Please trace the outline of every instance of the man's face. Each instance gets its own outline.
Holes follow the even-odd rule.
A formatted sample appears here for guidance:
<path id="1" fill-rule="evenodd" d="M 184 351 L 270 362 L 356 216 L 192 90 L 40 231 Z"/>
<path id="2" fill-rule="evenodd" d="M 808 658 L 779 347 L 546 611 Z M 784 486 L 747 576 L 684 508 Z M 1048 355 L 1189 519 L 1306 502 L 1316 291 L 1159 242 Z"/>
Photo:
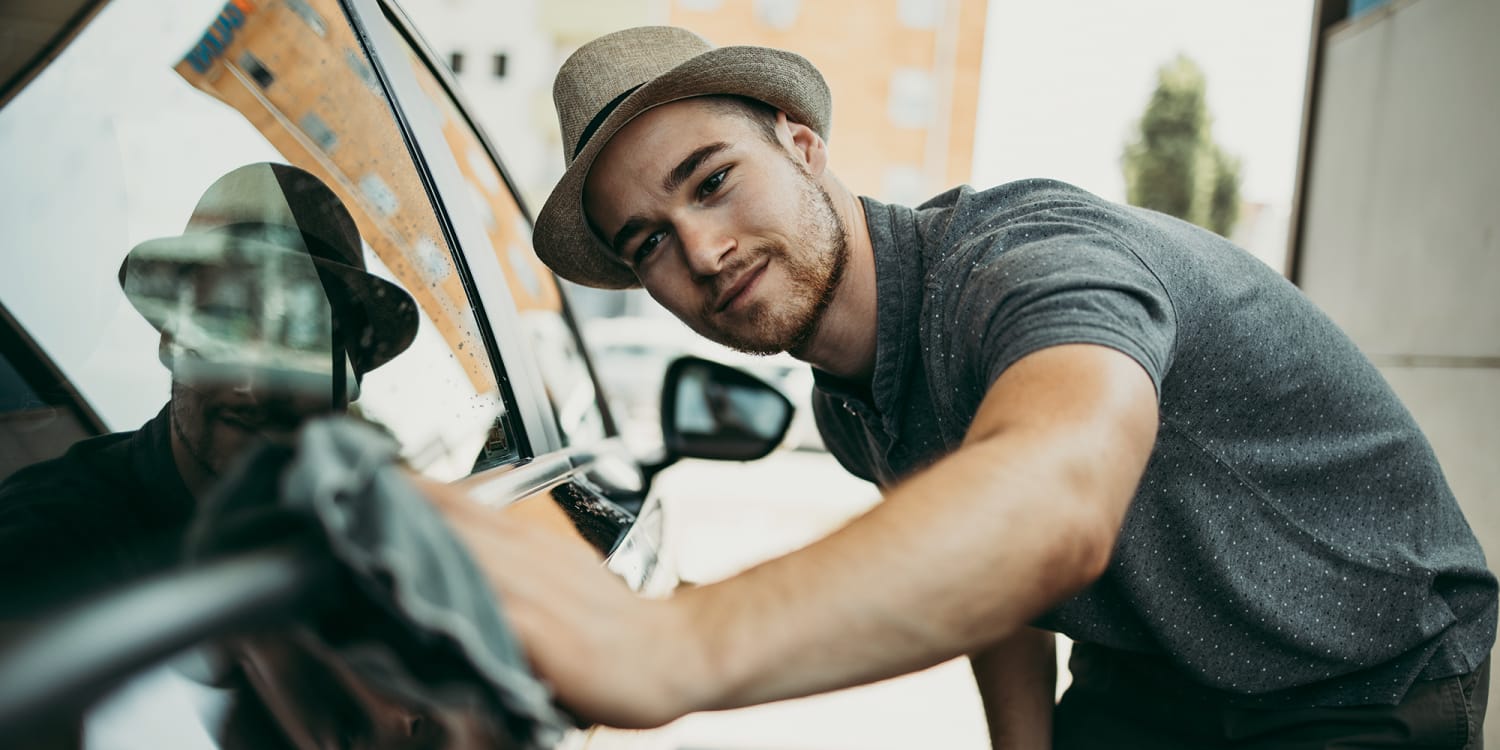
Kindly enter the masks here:
<path id="1" fill-rule="evenodd" d="M 305 419 L 331 412 L 331 397 L 280 393 L 258 385 L 249 377 L 239 383 L 189 384 L 174 380 L 172 385 L 171 426 L 175 435 L 201 470 L 211 476 L 219 476 L 257 440 L 289 441 Z"/>
<path id="2" fill-rule="evenodd" d="M 829 196 L 810 172 L 786 121 L 777 123 L 778 143 L 773 143 L 752 120 L 699 98 L 659 106 L 637 117 L 617 133 L 595 161 L 584 187 L 584 207 L 594 229 L 635 271 L 645 290 L 699 334 L 739 350 L 761 354 L 797 350 L 809 340 L 841 277 L 848 252 L 845 231 Z"/>

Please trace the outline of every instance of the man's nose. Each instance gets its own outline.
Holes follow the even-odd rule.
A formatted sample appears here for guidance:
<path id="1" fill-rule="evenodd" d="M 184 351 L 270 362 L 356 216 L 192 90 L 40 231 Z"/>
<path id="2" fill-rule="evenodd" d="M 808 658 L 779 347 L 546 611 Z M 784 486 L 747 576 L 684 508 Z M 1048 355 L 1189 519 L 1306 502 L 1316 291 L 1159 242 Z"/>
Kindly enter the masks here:
<path id="1" fill-rule="evenodd" d="M 256 374 L 249 366 L 235 370 L 231 373 L 224 384 L 231 399 L 239 403 L 253 403 L 260 399 L 260 392 L 264 386 L 264 375 Z"/>
<path id="2" fill-rule="evenodd" d="M 677 231 L 682 247 L 686 263 L 695 278 L 707 278 L 715 275 L 722 271 L 726 263 L 726 259 L 736 247 L 735 241 L 718 223 L 699 219 L 690 219 L 679 223 Z"/>

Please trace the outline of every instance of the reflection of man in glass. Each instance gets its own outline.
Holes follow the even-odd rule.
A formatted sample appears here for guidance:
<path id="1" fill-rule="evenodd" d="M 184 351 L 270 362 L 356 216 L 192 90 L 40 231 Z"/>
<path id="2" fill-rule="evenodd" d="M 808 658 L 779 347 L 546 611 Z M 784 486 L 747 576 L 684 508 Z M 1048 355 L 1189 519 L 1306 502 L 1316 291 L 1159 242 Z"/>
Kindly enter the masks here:
<path id="1" fill-rule="evenodd" d="M 748 420 L 753 413 L 753 405 L 747 410 L 742 391 L 728 384 L 708 377 L 705 383 L 705 399 L 713 416 L 716 433 L 729 439 L 744 439 L 753 443 L 759 442 L 758 432 Z"/>
<path id="2" fill-rule="evenodd" d="M 253 164 L 233 170 L 216 181 L 200 199 L 182 235 L 143 242 L 132 250 L 120 269 L 120 283 L 133 306 L 160 332 L 159 358 L 172 372 L 171 400 L 139 430 L 81 441 L 59 458 L 26 468 L 0 486 L 0 569 L 4 569 L 6 607 L 32 607 L 170 565 L 199 498 L 257 439 L 286 440 L 306 417 L 341 409 L 357 392 L 361 377 L 407 348 L 416 333 L 416 307 L 406 291 L 365 271 L 360 239 L 352 217 L 332 192 L 311 174 L 283 164 Z"/>
<path id="3" fill-rule="evenodd" d="M 253 164 L 233 170 L 213 183 L 199 201 L 182 235 L 147 241 L 133 248 L 120 269 L 119 279 L 129 301 L 160 334 L 159 358 L 172 374 L 171 398 L 158 415 L 136 431 L 98 437 L 75 444 L 62 457 L 25 468 L 0 485 L 0 634 L 53 605 L 172 565 L 199 500 L 257 440 L 287 440 L 306 418 L 340 409 L 357 394 L 361 377 L 409 347 L 417 329 L 416 305 L 404 290 L 366 272 L 359 233 L 349 213 L 332 191 L 311 174 L 283 164 Z M 281 747 L 287 744 L 261 703 L 244 688 L 241 674 L 232 672 L 211 678 L 224 692 L 209 694 L 240 696 L 219 720 L 202 697 L 179 713 L 195 712 L 226 747 Z M 131 731 L 142 718 L 131 714 L 145 679 L 126 688 L 122 703 L 106 704 L 85 729 L 61 728 L 67 734 L 80 733 L 82 745 Z M 326 697 L 317 709 L 332 715 L 336 701 Z M 167 710 L 162 702 L 147 702 L 148 712 Z M 187 693 L 158 689 L 159 697 Z M 193 721 L 195 717 L 173 715 L 169 720 Z"/>

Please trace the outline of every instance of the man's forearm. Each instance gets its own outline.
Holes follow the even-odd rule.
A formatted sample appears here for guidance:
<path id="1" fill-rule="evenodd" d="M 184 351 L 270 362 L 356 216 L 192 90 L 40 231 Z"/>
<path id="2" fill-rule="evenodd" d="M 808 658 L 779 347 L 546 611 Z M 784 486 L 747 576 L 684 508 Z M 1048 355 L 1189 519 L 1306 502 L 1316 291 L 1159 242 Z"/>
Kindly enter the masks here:
<path id="1" fill-rule="evenodd" d="M 1096 488 L 1075 483 L 1074 455 L 1055 455 L 1047 442 L 1017 435 L 964 448 L 897 489 L 885 502 L 829 538 L 722 583 L 683 593 L 676 605 L 686 609 L 702 644 L 703 666 L 710 671 L 700 684 L 720 686 L 700 708 L 725 708 L 809 694 L 882 679 L 926 667 L 978 649 L 1016 631 L 1035 616 L 1094 579 L 1106 565 L 1117 520 L 1100 513 L 1086 496 Z M 1004 497 L 995 497 L 996 486 L 1006 487 Z"/>
<path id="2" fill-rule="evenodd" d="M 1052 725 L 1056 684 L 1056 636 L 1051 632 L 1027 627 L 969 657 L 985 711 L 992 745 L 995 750 L 1045 750 L 1052 747 Z"/>
<path id="3" fill-rule="evenodd" d="M 990 389 L 973 419 L 962 447 L 893 490 L 882 504 L 824 540 L 725 581 L 662 600 L 640 599 L 575 544 L 533 525 L 486 513 L 456 490 L 430 490 L 490 578 L 537 674 L 552 684 L 560 701 L 590 720 L 623 727 L 653 727 L 695 710 L 729 708 L 851 686 L 924 668 L 1000 641 L 1101 574 L 1152 447 L 1158 418 L 1152 382 L 1132 359 L 1102 347 L 1069 344 L 1036 352 L 1011 365 Z"/>

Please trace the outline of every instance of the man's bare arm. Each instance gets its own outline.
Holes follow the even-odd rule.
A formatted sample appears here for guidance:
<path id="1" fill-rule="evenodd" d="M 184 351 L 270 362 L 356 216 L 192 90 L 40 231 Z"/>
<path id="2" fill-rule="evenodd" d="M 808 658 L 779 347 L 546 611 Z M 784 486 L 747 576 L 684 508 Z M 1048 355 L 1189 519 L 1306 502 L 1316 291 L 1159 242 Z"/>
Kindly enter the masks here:
<path id="1" fill-rule="evenodd" d="M 972 669 L 984 708 L 992 747 L 996 750 L 1045 750 L 1052 747 L 1052 727 L 1056 687 L 1056 636 L 1052 632 L 1026 627 L 970 656 Z"/>
<path id="2" fill-rule="evenodd" d="M 1042 349 L 1008 368 L 987 394 L 961 448 L 890 492 L 884 502 L 827 539 L 721 583 L 685 593 L 675 604 L 689 612 L 703 643 L 704 684 L 718 686 L 703 708 L 726 708 L 815 693 L 907 673 L 979 649 L 1013 633 L 1048 608 L 1095 580 L 1107 565 L 1119 527 L 1153 447 L 1158 418 L 1153 383 L 1136 362 L 1113 350 L 1087 344 Z"/>
<path id="3" fill-rule="evenodd" d="M 1136 362 L 1110 348 L 1071 344 L 1039 351 L 1009 367 L 988 392 L 961 448 L 890 492 L 884 502 L 826 539 L 722 582 L 686 591 L 663 602 L 638 599 L 587 556 L 569 552 L 547 534 L 514 524 L 483 522 L 469 509 L 450 511 L 496 587 L 538 673 L 554 686 L 563 702 L 589 719 L 619 726 L 652 726 L 694 710 L 729 708 L 827 691 L 918 670 L 997 642 L 1095 579 L 1106 567 L 1119 527 L 1154 443 L 1158 415 L 1152 382 Z"/>

